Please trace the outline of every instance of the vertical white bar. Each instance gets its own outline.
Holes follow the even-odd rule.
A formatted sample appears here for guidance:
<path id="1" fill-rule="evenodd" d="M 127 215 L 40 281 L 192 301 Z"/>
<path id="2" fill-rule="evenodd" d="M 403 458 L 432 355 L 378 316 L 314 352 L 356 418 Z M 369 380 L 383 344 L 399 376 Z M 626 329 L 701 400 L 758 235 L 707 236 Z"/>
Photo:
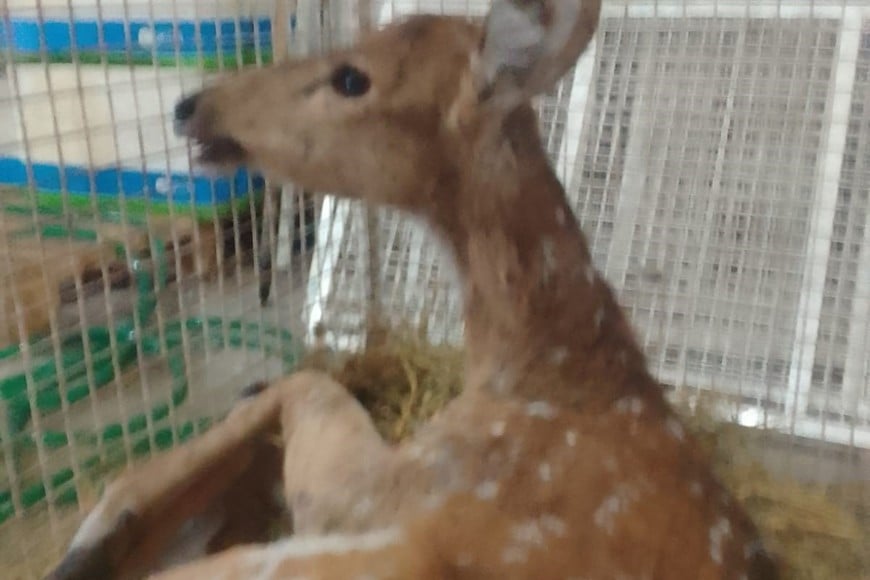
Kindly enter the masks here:
<path id="1" fill-rule="evenodd" d="M 649 71 L 655 61 L 650 55 L 642 60 L 641 69 L 637 85 L 625 155 L 625 165 L 613 220 L 613 231 L 606 264 L 605 277 L 621 289 L 623 287 L 631 256 L 631 247 L 638 218 L 641 201 L 647 191 L 648 157 L 650 135 L 651 117 L 655 112 L 650 106 L 650 100 L 646 95 L 654 90 L 653 81 Z"/>
<path id="2" fill-rule="evenodd" d="M 333 274 L 338 258 L 342 235 L 346 223 L 347 207 L 344 201 L 328 195 L 323 199 L 315 234 L 315 240 L 306 289 L 306 307 L 303 313 L 305 318 L 306 330 L 305 342 L 312 345 L 315 339 L 314 328 L 322 321 L 324 307 L 331 291 Z M 296 19 L 296 28 L 293 38 L 294 52 L 298 55 L 308 55 L 315 54 L 321 50 L 322 25 L 321 12 L 322 0 L 303 0 L 297 4 Z M 292 248 L 292 240 L 289 232 L 293 221 L 292 212 L 287 212 L 286 207 L 298 211 L 302 209 L 287 201 L 292 201 L 294 185 L 288 184 L 282 188 L 282 209 L 279 227 L 279 245 L 277 249 L 276 268 L 284 268 L 289 265 Z M 334 242 L 331 231 L 333 224 L 337 219 L 340 225 L 339 239 Z"/>
<path id="3" fill-rule="evenodd" d="M 811 216 L 812 220 L 807 247 L 807 256 L 798 308 L 797 323 L 790 367 L 785 406 L 789 430 L 793 433 L 799 415 L 805 412 L 812 375 L 832 234 L 850 110 L 855 77 L 862 22 L 862 9 L 846 6 L 842 11 L 840 38 L 826 146 L 817 185 L 817 192 Z"/>
<path id="4" fill-rule="evenodd" d="M 281 194 L 279 221 L 279 227 L 276 244 L 275 269 L 283 269 L 289 267 L 291 263 L 292 245 L 292 229 L 294 221 L 294 212 L 300 210 L 295 202 L 296 196 L 296 187 L 291 184 L 282 185 Z"/>
<path id="5" fill-rule="evenodd" d="M 868 331 L 870 331 L 870 245 L 868 245 L 867 232 L 870 232 L 870 212 L 868 212 L 865 221 L 865 240 L 861 245 L 858 263 L 855 291 L 852 301 L 852 309 L 850 319 L 844 374 L 843 395 L 842 402 L 845 408 L 851 411 L 857 412 L 860 401 L 865 384 L 865 368 L 867 363 L 868 343 Z"/>
<path id="6" fill-rule="evenodd" d="M 859 249 L 858 264 L 849 327 L 847 348 L 845 362 L 842 404 L 846 409 L 860 416 L 861 399 L 866 385 L 865 381 L 867 364 L 867 355 L 870 344 L 868 337 L 870 330 L 870 236 L 870 211 L 865 217 L 864 239 Z M 858 35 L 858 48 L 853 54 L 856 66 L 862 39 L 866 30 L 865 24 L 866 12 L 854 18 L 855 25 L 859 26 Z"/>
<path id="7" fill-rule="evenodd" d="M 404 297 L 405 306 L 415 304 L 415 297 L 422 292 L 424 296 L 428 289 L 428 279 L 417 287 L 414 286 L 421 278 L 420 273 L 422 264 L 423 256 L 424 235 L 421 227 L 412 220 L 408 225 L 407 243 L 409 247 L 408 252 L 407 274 L 406 279 Z M 416 320 L 417 311 L 409 316 L 411 319 Z"/>
<path id="8" fill-rule="evenodd" d="M 290 267 L 293 241 L 291 232 L 294 220 L 294 211 L 304 210 L 295 203 L 297 190 L 292 184 L 286 184 L 281 187 L 279 207 L 281 208 L 278 218 L 278 232 L 275 246 L 274 269 L 278 270 Z M 304 10 L 314 3 L 307 0 L 301 2 L 294 2 L 287 8 L 284 4 L 290 0 L 274 0 L 273 18 L 273 27 L 281 26 L 280 35 L 286 38 L 289 32 L 291 18 L 296 18 L 296 25 L 292 32 L 292 40 L 283 47 L 297 57 L 305 52 L 300 45 L 300 38 L 304 41 L 306 32 L 305 23 L 301 19 Z M 273 40 L 273 50 L 277 51 L 279 43 Z M 288 54 L 280 54 L 280 60 L 288 59 Z M 273 58 L 274 63 L 279 60 L 279 55 L 275 54 Z M 304 229 L 305 223 L 300 224 Z"/>
<path id="9" fill-rule="evenodd" d="M 296 26 L 291 39 L 291 50 L 295 59 L 305 55 L 315 55 L 322 50 L 323 23 L 321 17 L 321 11 L 323 0 L 302 0 L 296 3 Z M 278 217 L 278 238 L 275 242 L 277 246 L 275 250 L 275 269 L 280 270 L 290 266 L 293 241 L 291 234 L 293 226 L 293 214 L 298 210 L 295 202 L 297 187 L 289 183 L 281 186 L 281 212 Z M 316 258 L 312 263 L 312 269 L 317 262 Z M 315 247 L 315 259 L 317 256 L 317 247 Z M 289 22 L 283 24 L 289 26 Z M 285 0 L 275 0 L 280 2 Z"/>
<path id="10" fill-rule="evenodd" d="M 349 226 L 349 202 L 333 196 L 326 196 L 323 201 L 316 233 L 316 240 L 311 263 L 306 292 L 306 305 L 307 323 L 306 342 L 313 343 L 315 326 L 323 319 L 323 311 L 332 290 L 334 276 L 345 231 Z"/>
<path id="11" fill-rule="evenodd" d="M 296 29 L 293 38 L 294 51 L 298 54 L 312 54 L 318 52 L 321 47 L 322 24 L 321 15 L 321 10 L 322 0 L 302 0 L 298 3 L 296 15 Z"/>
<path id="12" fill-rule="evenodd" d="M 344 238 L 350 228 L 353 217 L 350 210 L 350 201 L 331 195 L 326 195 L 323 200 L 320 220 L 317 226 L 315 242 L 306 291 L 306 343 L 313 344 L 314 338 L 314 329 L 323 319 L 325 307 L 334 285 L 334 279 Z M 307 48 L 320 48 L 320 29 L 322 25 L 319 16 L 320 0 L 303 1 L 299 5 L 299 12 L 297 16 L 297 32 L 301 32 L 307 40 Z M 379 23 L 383 23 L 386 15 L 391 15 L 389 2 L 379 2 L 373 9 L 379 16 Z M 335 349 L 342 338 L 338 335 L 327 333 L 326 342 Z"/>
<path id="13" fill-rule="evenodd" d="M 588 99 L 597 53 L 597 47 L 598 33 L 591 39 L 587 49 L 580 58 L 576 66 L 568 106 L 565 133 L 565 156 L 559 156 L 557 167 L 557 173 L 562 179 L 566 190 L 571 191 L 573 175 L 580 147 L 584 123 L 584 118 L 587 107 Z"/>

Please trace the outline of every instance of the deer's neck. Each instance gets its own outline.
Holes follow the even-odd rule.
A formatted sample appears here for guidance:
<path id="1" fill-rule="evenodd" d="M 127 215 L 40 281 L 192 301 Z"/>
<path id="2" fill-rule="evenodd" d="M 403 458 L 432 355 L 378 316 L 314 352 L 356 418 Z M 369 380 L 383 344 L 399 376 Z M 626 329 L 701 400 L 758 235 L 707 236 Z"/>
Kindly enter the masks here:
<path id="1" fill-rule="evenodd" d="M 565 197 L 564 192 L 536 136 L 537 124 L 530 108 L 513 114 L 500 130 L 501 137 L 481 137 L 473 167 L 461 170 L 451 208 L 446 208 L 436 220 L 453 249 L 459 271 L 464 280 L 467 364 L 466 389 L 485 389 L 532 398 L 547 398 L 573 405 L 605 404 L 636 389 L 655 390 L 631 329 L 612 292 L 593 266 L 588 247 Z"/>

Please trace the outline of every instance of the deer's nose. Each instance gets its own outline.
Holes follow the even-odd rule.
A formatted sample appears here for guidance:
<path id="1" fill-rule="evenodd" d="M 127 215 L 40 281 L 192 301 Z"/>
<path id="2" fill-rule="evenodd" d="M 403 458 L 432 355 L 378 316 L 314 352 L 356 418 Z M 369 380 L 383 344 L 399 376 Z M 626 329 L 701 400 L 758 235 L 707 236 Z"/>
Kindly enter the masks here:
<path id="1" fill-rule="evenodd" d="M 176 136 L 181 137 L 189 136 L 189 129 L 188 125 L 194 116 L 196 112 L 200 94 L 198 93 L 183 98 L 176 103 L 174 110 L 173 128 Z"/>
<path id="2" fill-rule="evenodd" d="M 183 123 L 190 120 L 193 116 L 196 110 L 199 94 L 197 93 L 181 99 L 176 105 L 174 111 L 174 118 L 177 123 Z"/>

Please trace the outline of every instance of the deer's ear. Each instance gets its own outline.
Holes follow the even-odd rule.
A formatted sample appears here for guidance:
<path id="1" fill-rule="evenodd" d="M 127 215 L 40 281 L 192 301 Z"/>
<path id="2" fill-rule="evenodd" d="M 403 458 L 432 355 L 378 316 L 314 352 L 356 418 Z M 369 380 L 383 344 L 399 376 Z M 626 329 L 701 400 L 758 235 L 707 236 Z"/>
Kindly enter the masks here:
<path id="1" fill-rule="evenodd" d="M 495 0 L 485 21 L 484 32 L 476 61 L 475 78 L 481 100 L 494 103 L 501 107 L 511 108 L 551 89 L 575 63 L 593 36 L 598 22 L 601 0 Z"/>

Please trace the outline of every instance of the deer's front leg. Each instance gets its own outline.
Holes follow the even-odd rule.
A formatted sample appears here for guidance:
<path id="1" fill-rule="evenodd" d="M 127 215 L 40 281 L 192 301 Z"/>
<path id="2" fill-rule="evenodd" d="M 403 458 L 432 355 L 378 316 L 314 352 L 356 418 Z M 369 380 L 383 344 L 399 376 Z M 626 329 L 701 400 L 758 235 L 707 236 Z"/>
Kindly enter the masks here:
<path id="1" fill-rule="evenodd" d="M 283 471 L 285 496 L 293 518 L 294 535 L 320 534 L 335 531 L 350 531 L 370 528 L 378 515 L 376 511 L 383 487 L 381 483 L 393 466 L 393 450 L 386 444 L 377 431 L 369 414 L 345 387 L 323 374 L 315 372 L 304 372 L 279 383 L 274 386 L 293 394 L 282 396 L 281 422 L 284 451 L 284 467 Z"/>
<path id="2" fill-rule="evenodd" d="M 133 579 L 242 543 L 267 541 L 271 523 L 286 509 L 274 493 L 281 485 L 283 463 L 285 496 L 294 513 L 294 528 L 308 533 L 341 526 L 345 518 L 358 513 L 353 510 L 355 493 L 364 477 L 389 453 L 364 409 L 343 387 L 322 373 L 301 372 L 250 393 L 222 422 L 195 440 L 131 469 L 113 482 L 80 527 L 60 565 L 49 576 L 49 580 Z"/>

